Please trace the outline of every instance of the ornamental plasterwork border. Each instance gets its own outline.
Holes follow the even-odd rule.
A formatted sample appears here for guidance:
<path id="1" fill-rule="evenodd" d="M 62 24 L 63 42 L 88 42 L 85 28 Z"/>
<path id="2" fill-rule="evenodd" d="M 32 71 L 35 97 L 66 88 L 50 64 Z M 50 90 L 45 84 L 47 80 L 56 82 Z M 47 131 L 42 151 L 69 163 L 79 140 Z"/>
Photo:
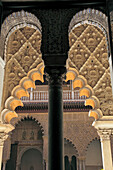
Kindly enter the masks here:
<path id="1" fill-rule="evenodd" d="M 97 23 L 98 23 L 99 29 L 101 25 L 107 32 L 108 27 L 107 18 L 107 16 L 100 11 L 94 9 L 88 8 L 89 9 L 84 9 L 84 10 L 77 13 L 76 14 L 72 19 L 69 26 L 69 33 L 74 26 L 75 25 L 78 23 L 82 22 L 80 21 L 86 21 L 84 20 L 91 21 Z M 94 24 L 93 22 L 92 24 Z"/>
<path id="2" fill-rule="evenodd" d="M 15 128 L 22 120 L 32 118 L 32 120 L 33 120 L 37 122 L 37 126 L 38 124 L 42 132 L 42 136 L 46 135 L 45 134 L 45 130 L 42 124 L 41 120 L 39 120 L 37 116 L 32 115 L 32 116 L 29 114 L 24 113 L 26 114 L 24 115 L 19 115 L 19 117 L 15 119 L 13 119 L 12 118 L 11 123 Z M 14 130 L 15 130 L 15 129 L 14 128 Z"/>
<path id="3" fill-rule="evenodd" d="M 15 31 L 21 28 L 23 28 L 27 26 L 27 27 L 34 28 L 34 29 L 39 31 L 41 33 L 39 29 L 35 26 L 30 24 L 24 23 L 19 25 L 18 25 L 12 28 L 10 32 L 8 34 L 5 40 L 5 46 L 3 46 L 4 48 L 4 53 L 3 51 L 4 55 L 4 61 L 6 62 L 7 49 L 7 45 L 10 35 Z"/>
<path id="4" fill-rule="evenodd" d="M 22 28 L 26 26 L 33 28 L 37 30 L 38 30 L 41 34 L 42 30 L 41 24 L 35 15 L 24 11 L 23 10 L 21 11 L 15 12 L 8 16 L 3 23 L 1 29 L 0 43 L 1 53 L 0 51 L 0 55 L 3 59 L 4 51 L 4 49 L 6 49 L 8 39 L 11 34 L 12 33 L 16 30 L 20 28 Z M 3 48 L 4 46 L 5 44 L 5 48 Z"/>
<path id="5" fill-rule="evenodd" d="M 108 37 L 107 33 L 108 31 L 108 27 L 107 16 L 100 11 L 93 9 L 87 8 L 89 9 L 84 9 L 84 10 L 77 13 L 76 13 L 75 17 L 74 15 L 69 25 L 68 33 L 69 31 L 69 33 L 75 28 L 81 25 L 88 24 L 93 25 L 97 27 L 102 30 L 105 35 L 107 41 L 108 43 Z"/>

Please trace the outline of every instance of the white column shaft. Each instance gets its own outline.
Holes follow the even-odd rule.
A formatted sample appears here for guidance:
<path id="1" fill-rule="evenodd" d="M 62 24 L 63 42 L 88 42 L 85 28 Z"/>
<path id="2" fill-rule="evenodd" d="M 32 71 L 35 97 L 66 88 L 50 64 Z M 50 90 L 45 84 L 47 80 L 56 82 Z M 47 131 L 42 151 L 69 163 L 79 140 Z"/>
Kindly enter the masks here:
<path id="1" fill-rule="evenodd" d="M 48 136 L 43 136 L 43 160 L 45 160 L 46 164 L 46 170 L 48 170 Z"/>
<path id="2" fill-rule="evenodd" d="M 105 140 L 101 139 L 101 144 L 102 154 L 103 168 L 105 170 L 112 170 L 112 159 L 111 150 L 110 139 L 105 139 L 107 140 L 103 139 Z"/>
<path id="3" fill-rule="evenodd" d="M 79 170 L 82 170 L 82 160 L 79 160 Z"/>
<path id="4" fill-rule="evenodd" d="M 5 63 L 1 57 L 0 58 L 0 109 L 1 111 L 1 107 L 2 95 L 3 87 L 4 73 L 4 69 Z"/>
<path id="5" fill-rule="evenodd" d="M 0 170 L 1 170 L 2 161 L 3 149 L 3 145 L 0 145 Z"/>
<path id="6" fill-rule="evenodd" d="M 6 162 L 3 162 L 3 170 L 7 169 L 6 168 Z"/>
<path id="7" fill-rule="evenodd" d="M 85 160 L 83 160 L 83 170 L 85 170 Z"/>
<path id="8" fill-rule="evenodd" d="M 48 170 L 48 162 L 46 162 L 46 170 Z"/>

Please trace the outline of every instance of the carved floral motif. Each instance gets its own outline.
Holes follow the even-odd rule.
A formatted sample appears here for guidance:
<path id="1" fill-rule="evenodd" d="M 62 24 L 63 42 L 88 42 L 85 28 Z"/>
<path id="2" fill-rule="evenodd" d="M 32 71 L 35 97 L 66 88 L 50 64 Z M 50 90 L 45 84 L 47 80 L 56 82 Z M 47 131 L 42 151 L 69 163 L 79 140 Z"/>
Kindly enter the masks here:
<path id="1" fill-rule="evenodd" d="M 41 35 L 40 31 L 30 27 L 26 26 L 15 31 L 10 35 L 7 43 L 6 56 L 6 62 L 4 87 L 3 100 L 3 104 L 6 99 L 11 93 L 12 89 L 16 86 L 23 77 L 26 76 L 29 71 L 34 68 L 42 61 L 42 57 L 40 49 L 41 43 Z M 7 89 L 9 90 L 6 90 Z"/>
<path id="2" fill-rule="evenodd" d="M 100 137 L 101 141 L 110 140 L 110 137 L 112 133 L 112 130 L 110 129 L 101 129 L 97 130 L 97 131 Z"/>
<path id="3" fill-rule="evenodd" d="M 90 25 L 88 26 L 87 27 L 84 31 L 84 33 L 78 38 L 83 42 L 81 43 L 85 43 L 84 44 L 91 52 L 92 53 L 99 44 L 101 41 L 103 37 L 103 36 L 96 28 L 96 27 Z"/>
<path id="4" fill-rule="evenodd" d="M 70 31 L 69 36 L 70 47 L 68 61 L 68 66 L 76 68 L 79 72 L 81 76 L 82 74 L 87 80 L 88 84 L 92 87 L 93 87 L 95 93 L 94 95 L 99 99 L 100 103 L 100 107 L 102 111 L 103 115 L 112 115 L 113 113 L 113 100 L 112 96 L 110 72 L 109 68 L 108 55 L 108 46 L 103 28 L 100 29 L 92 24 L 85 23 L 83 24 L 79 24 L 78 26 L 74 26 Z"/>
<path id="5" fill-rule="evenodd" d="M 104 115 L 112 115 L 113 113 L 113 99 L 112 95 L 111 80 L 109 70 L 109 68 L 102 77 L 98 83 L 95 87 L 94 89 L 95 93 L 95 94 L 98 98 L 100 102 L 100 107 Z"/>
<path id="6" fill-rule="evenodd" d="M 84 45 L 81 41 L 76 41 L 72 47 L 71 48 L 69 52 L 69 58 L 71 61 L 75 66 L 78 70 L 82 67 L 85 62 L 86 62 L 90 55 L 90 52 Z"/>
<path id="7" fill-rule="evenodd" d="M 89 85 L 92 87 L 94 87 L 97 83 L 101 77 L 104 73 L 105 72 L 105 68 L 101 66 L 103 65 L 100 63 L 99 62 L 95 57 L 91 56 L 86 62 L 80 70 L 80 74 L 84 76 L 87 80 Z"/>

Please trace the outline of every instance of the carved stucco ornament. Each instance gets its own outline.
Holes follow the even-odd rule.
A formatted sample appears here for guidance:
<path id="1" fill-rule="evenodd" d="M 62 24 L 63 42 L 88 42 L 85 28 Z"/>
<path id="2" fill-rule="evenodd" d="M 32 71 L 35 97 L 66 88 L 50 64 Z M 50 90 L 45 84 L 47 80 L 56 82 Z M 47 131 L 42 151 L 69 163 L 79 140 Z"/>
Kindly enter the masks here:
<path id="1" fill-rule="evenodd" d="M 11 33 L 12 34 L 15 30 L 19 30 L 17 29 L 25 27 L 27 26 L 35 29 L 39 29 L 37 30 L 41 33 L 42 30 L 41 25 L 41 24 L 35 15 L 32 14 L 24 11 L 23 10 L 21 11 L 15 12 L 8 16 L 4 21 L 1 28 L 0 44 L 0 47 L 3 47 L 1 48 L 2 50 L 0 51 L 0 55 L 3 59 L 4 51 L 4 44 L 6 44 L 6 42 L 8 39 Z M 25 40 L 21 39 L 21 43 L 25 42 L 23 41 Z M 16 42 L 15 40 L 15 44 L 16 46 Z M 27 33 L 29 31 L 28 29 Z M 28 33 L 27 34 L 28 36 Z"/>
<path id="2" fill-rule="evenodd" d="M 1 36 L 1 44 L 3 45 L 2 43 L 5 43 L 4 55 L 4 59 L 6 62 L 4 84 L 3 95 L 2 106 L 2 108 L 6 99 L 6 98 L 10 96 L 12 90 L 15 86 L 19 84 L 19 82 L 23 77 L 27 75 L 27 74 L 31 69 L 36 68 L 38 64 L 42 62 L 42 55 L 40 50 L 42 37 L 41 36 L 41 25 L 38 19 L 33 14 L 23 11 L 18 12 L 14 13 L 7 17 L 2 26 Z"/>
<path id="3" fill-rule="evenodd" d="M 94 96 L 96 96 L 99 100 L 100 104 L 100 108 L 102 111 L 103 115 L 112 115 L 113 113 L 113 101 L 111 87 L 111 82 L 109 66 L 108 58 L 109 52 L 107 33 L 107 17 L 99 11 L 98 10 L 90 9 L 86 9 L 88 10 L 81 11 L 74 16 L 70 23 L 69 30 L 69 45 L 70 43 L 69 56 L 67 62 L 68 67 L 76 68 L 78 70 L 80 75 L 83 75 L 86 79 L 88 83 L 94 90 Z M 78 51 L 77 46 L 78 44 L 79 49 L 79 53 Z M 78 62 L 81 60 L 82 58 L 82 62 Z"/>

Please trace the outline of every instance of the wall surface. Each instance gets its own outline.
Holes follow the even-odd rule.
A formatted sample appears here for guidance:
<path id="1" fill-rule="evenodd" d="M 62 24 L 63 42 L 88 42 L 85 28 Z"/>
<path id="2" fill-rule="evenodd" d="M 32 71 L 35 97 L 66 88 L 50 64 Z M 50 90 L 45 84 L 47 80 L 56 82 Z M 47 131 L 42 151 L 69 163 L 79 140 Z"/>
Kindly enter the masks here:
<path id="1" fill-rule="evenodd" d="M 4 69 L 5 63 L 1 57 L 0 58 L 0 111 L 1 109 L 2 94 L 3 86 L 4 73 Z"/>
<path id="2" fill-rule="evenodd" d="M 92 141 L 87 150 L 86 157 L 86 165 L 89 166 L 93 166 L 91 165 L 96 166 L 98 165 L 99 166 L 100 165 L 101 167 L 102 163 L 101 148 L 100 141 L 99 140 L 96 140 Z"/>

